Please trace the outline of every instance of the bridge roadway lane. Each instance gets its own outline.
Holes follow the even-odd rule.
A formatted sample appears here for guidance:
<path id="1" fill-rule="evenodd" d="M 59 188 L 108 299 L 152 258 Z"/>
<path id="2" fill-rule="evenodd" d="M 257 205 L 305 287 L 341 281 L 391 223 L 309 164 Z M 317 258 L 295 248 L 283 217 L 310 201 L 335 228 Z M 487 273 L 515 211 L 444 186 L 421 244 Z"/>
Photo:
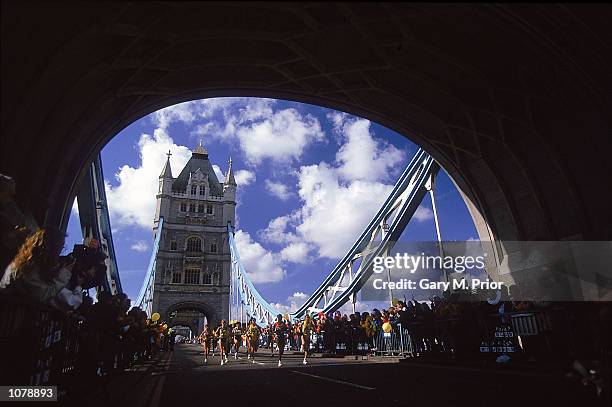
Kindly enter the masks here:
<path id="1" fill-rule="evenodd" d="M 421 364 L 400 363 L 396 360 L 356 360 L 332 358 L 311 358 L 308 366 L 302 366 L 302 356 L 291 354 L 284 358 L 283 367 L 279 368 L 267 349 L 260 349 L 256 364 L 250 363 L 243 354 L 237 361 L 231 356 L 227 365 L 221 367 L 218 354 L 209 359 L 208 365 L 204 365 L 200 347 L 192 344 L 178 344 L 166 368 L 151 374 L 159 376 L 152 395 L 146 403 L 153 407 L 172 405 L 212 405 L 269 406 L 281 405 L 289 407 L 300 406 L 420 406 L 426 404 L 430 406 L 507 406 L 518 407 L 534 405 L 574 405 L 577 394 L 574 389 L 566 384 L 561 376 L 531 372 L 516 373 L 504 371 L 500 372 L 476 368 L 450 367 Z M 590 405 L 581 399 L 580 407 Z"/>

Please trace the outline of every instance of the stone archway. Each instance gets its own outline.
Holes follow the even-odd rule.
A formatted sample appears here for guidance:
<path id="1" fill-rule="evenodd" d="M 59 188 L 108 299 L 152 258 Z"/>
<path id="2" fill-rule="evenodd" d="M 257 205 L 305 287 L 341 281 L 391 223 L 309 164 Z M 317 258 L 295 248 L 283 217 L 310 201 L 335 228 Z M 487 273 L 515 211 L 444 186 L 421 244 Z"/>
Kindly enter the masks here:
<path id="1" fill-rule="evenodd" d="M 612 236 L 612 194 L 603 175 L 612 173 L 610 134 L 612 126 L 612 84 L 608 74 L 612 69 L 609 28 L 610 9 L 604 5 L 471 5 L 247 3 L 182 3 L 74 4 L 2 2 L 2 100 L 0 171 L 16 177 L 19 203 L 32 212 L 40 224 L 65 225 L 82 171 L 109 139 L 133 121 L 160 108 L 183 101 L 214 96 L 256 96 L 289 99 L 342 110 L 371 119 L 406 136 L 424 147 L 451 175 L 466 198 L 482 238 L 500 240 L 607 240 Z"/>
<path id="2" fill-rule="evenodd" d="M 183 310 L 193 310 L 200 313 L 206 317 L 207 323 L 216 325 L 218 317 L 213 309 L 207 303 L 196 301 L 178 301 L 166 307 L 165 311 L 160 313 L 163 319 L 175 325 L 181 324 L 190 327 L 194 333 L 200 331 L 202 327 L 192 319 L 187 319 L 184 315 L 183 317 L 179 316 L 175 319 L 171 317 L 173 313 Z"/>
<path id="3" fill-rule="evenodd" d="M 193 322 L 185 320 L 173 320 L 171 324 L 169 324 L 169 327 L 174 328 L 172 327 L 182 326 L 187 327 L 190 329 L 193 336 L 198 336 L 201 330 L 199 329 L 198 329 L 197 325 L 193 324 Z"/>

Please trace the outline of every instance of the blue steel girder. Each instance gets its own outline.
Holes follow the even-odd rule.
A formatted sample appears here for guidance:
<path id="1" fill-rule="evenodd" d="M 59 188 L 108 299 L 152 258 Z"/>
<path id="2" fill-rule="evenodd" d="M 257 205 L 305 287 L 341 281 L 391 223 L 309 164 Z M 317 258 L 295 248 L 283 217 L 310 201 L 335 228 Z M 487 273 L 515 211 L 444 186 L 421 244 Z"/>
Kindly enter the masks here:
<path id="1" fill-rule="evenodd" d="M 322 311 L 326 313 L 335 311 L 344 305 L 349 300 L 355 301 L 357 293 L 372 274 L 372 263 L 374 258 L 385 254 L 391 249 L 416 211 L 423 198 L 428 190 L 428 183 L 434 179 L 440 168 L 430 155 L 420 149 L 415 155 L 404 172 L 400 177 L 391 193 L 380 209 L 345 256 L 323 282 L 298 310 L 291 314 L 292 318 L 301 318 L 307 314 L 315 314 Z"/>
<path id="2" fill-rule="evenodd" d="M 99 154 L 90 165 L 78 188 L 77 197 L 79 212 L 79 217 L 83 238 L 96 238 L 100 243 L 101 248 L 106 255 L 107 277 L 104 283 L 104 289 L 109 291 L 114 294 L 122 292 L 122 287 L 118 270 L 115 253 L 105 190 L 104 179 L 101 160 L 101 156 Z"/>
<path id="3" fill-rule="evenodd" d="M 399 179 L 383 205 L 345 256 L 323 282 L 298 310 L 289 315 L 291 319 L 302 318 L 307 314 L 335 311 L 350 300 L 355 301 L 357 293 L 365 283 L 372 273 L 372 264 L 374 257 L 384 255 L 391 249 L 416 211 L 424 196 L 431 187 L 440 167 L 427 153 L 419 149 Z M 272 322 L 278 311 L 262 298 L 251 282 L 241 262 L 233 236 L 233 226 L 228 225 L 229 244 L 232 258 L 232 294 L 236 291 L 243 305 L 247 308 L 246 312 L 261 324 Z"/>
<path id="4" fill-rule="evenodd" d="M 229 290 L 232 296 L 236 290 L 239 295 L 240 300 L 245 309 L 246 313 L 251 317 L 255 319 L 258 324 L 263 325 L 273 322 L 279 311 L 273 307 L 261 296 L 252 283 L 245 270 L 240 258 L 234 238 L 234 231 L 232 225 L 228 223 L 227 227 L 229 244 L 231 256 L 231 279 L 232 289 Z M 230 302 L 230 309 L 232 305 Z"/>
<path id="5" fill-rule="evenodd" d="M 152 314 L 152 304 L 154 292 L 154 287 L 156 263 L 160 240 L 162 233 L 164 218 L 160 217 L 157 227 L 155 238 L 146 274 L 138 296 L 134 304 L 136 306 L 145 311 L 150 317 Z"/>

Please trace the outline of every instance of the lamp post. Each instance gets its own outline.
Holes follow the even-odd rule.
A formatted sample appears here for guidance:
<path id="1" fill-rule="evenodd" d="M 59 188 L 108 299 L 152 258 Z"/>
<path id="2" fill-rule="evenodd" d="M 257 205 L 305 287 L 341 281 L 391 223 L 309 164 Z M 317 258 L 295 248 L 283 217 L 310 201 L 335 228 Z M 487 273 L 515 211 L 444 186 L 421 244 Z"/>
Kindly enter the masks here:
<path id="1" fill-rule="evenodd" d="M 449 277 L 447 272 L 443 265 L 444 254 L 440 229 L 438 216 L 434 192 L 435 184 L 435 180 L 433 175 L 431 175 L 425 185 L 430 194 L 431 199 L 437 238 L 442 267 L 444 275 L 445 282 L 449 282 Z"/>

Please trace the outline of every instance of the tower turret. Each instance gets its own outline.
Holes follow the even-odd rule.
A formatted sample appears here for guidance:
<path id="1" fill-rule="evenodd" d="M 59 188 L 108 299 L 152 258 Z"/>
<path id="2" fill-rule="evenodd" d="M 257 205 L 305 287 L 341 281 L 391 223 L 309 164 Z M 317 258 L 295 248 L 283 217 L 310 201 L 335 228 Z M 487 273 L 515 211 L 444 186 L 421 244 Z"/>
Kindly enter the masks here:
<path id="1" fill-rule="evenodd" d="M 234 223 L 235 205 L 234 199 L 236 186 L 234 176 L 229 176 L 226 190 L 217 177 L 207 151 L 200 138 L 199 144 L 194 148 L 189 159 L 174 177 L 170 167 L 169 154 L 159 178 L 160 186 L 157 195 L 157 211 L 153 231 L 160 233 L 159 248 L 155 260 L 155 278 L 152 307 L 153 312 L 159 312 L 164 320 L 168 320 L 172 311 L 186 315 L 192 313 L 194 308 L 198 310 L 196 330 L 202 330 L 204 318 L 213 326 L 229 316 L 229 297 L 231 270 L 231 258 L 227 233 L 227 222 Z M 160 216 L 164 217 L 162 229 L 158 229 Z M 196 316 L 189 316 L 186 320 L 193 321 Z"/>
<path id="2" fill-rule="evenodd" d="M 170 149 L 167 154 L 167 160 L 162 171 L 162 172 L 159 177 L 161 179 L 173 179 L 172 174 L 170 162 L 170 158 L 171 154 Z"/>
<path id="3" fill-rule="evenodd" d="M 225 176 L 224 186 L 225 185 L 230 185 L 237 186 L 232 168 L 232 161 L 231 156 L 228 162 L 228 170 Z"/>
<path id="4" fill-rule="evenodd" d="M 159 177 L 159 184 L 157 198 L 156 214 L 155 216 L 156 222 L 162 216 L 167 217 L 170 209 L 170 203 L 169 199 L 172 191 L 173 180 L 170 162 L 171 151 L 169 150 L 167 154 L 167 159 L 163 169 Z"/>
<path id="5" fill-rule="evenodd" d="M 228 170 L 226 173 L 223 188 L 224 207 L 223 211 L 224 215 L 224 224 L 231 223 L 233 226 L 235 223 L 235 217 L 236 195 L 237 186 L 234 175 L 232 167 L 232 161 L 230 157 L 228 164 Z"/>

